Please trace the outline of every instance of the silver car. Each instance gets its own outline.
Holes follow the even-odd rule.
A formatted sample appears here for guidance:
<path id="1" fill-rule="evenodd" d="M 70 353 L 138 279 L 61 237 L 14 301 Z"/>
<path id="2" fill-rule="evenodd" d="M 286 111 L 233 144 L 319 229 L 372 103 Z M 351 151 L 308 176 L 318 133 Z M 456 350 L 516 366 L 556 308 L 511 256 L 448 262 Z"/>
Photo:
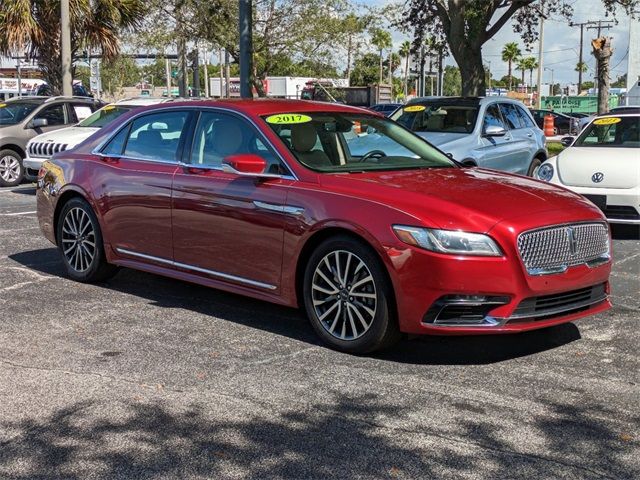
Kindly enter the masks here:
<path id="1" fill-rule="evenodd" d="M 544 134 L 537 126 L 528 110 L 521 102 L 503 97 L 437 97 L 415 99 L 389 117 L 413 131 L 456 160 L 464 164 L 473 165 L 532 176 L 537 169 L 547 158 Z"/>

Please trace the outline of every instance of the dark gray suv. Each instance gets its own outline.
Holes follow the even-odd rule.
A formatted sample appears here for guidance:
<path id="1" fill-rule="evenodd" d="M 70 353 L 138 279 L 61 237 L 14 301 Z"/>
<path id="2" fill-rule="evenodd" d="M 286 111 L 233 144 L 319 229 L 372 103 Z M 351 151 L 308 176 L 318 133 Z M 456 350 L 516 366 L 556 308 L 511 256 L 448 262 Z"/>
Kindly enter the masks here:
<path id="1" fill-rule="evenodd" d="M 18 185 L 24 177 L 25 173 L 23 163 L 27 142 L 37 135 L 77 123 L 104 105 L 101 101 L 83 97 L 17 97 L 0 103 L 0 187 L 8 187 Z"/>

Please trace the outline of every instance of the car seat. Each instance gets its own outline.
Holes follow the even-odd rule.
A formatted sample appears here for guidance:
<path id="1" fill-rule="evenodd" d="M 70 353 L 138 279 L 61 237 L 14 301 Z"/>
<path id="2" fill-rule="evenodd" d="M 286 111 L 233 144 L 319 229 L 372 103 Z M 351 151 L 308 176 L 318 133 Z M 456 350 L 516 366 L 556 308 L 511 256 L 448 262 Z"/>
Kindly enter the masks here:
<path id="1" fill-rule="evenodd" d="M 313 149 L 318 140 L 317 132 L 312 123 L 294 124 L 291 129 L 291 141 L 293 150 L 298 159 L 303 163 L 311 167 L 331 166 L 332 162 L 324 151 Z"/>

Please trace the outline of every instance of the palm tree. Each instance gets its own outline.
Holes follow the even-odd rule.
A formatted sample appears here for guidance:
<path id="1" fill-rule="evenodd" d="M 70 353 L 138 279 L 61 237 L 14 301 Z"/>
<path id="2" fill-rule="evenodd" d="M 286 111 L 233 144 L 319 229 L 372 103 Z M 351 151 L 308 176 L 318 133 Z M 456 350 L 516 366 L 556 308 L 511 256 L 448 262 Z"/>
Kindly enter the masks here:
<path id="1" fill-rule="evenodd" d="M 526 70 L 528 70 L 530 75 L 530 80 L 529 84 L 532 86 L 533 85 L 532 74 L 533 76 L 533 71 L 538 68 L 538 63 L 535 57 L 527 57 L 526 59 L 525 57 L 525 62 Z"/>
<path id="2" fill-rule="evenodd" d="M 0 13 L 0 54 L 8 56 L 19 54 L 37 62 L 44 78 L 50 86 L 53 93 L 60 93 L 62 85 L 60 34 L 60 0 L 22 0 L 2 3 L 12 3 L 8 6 L 3 6 L 4 11 Z M 118 57 L 120 49 L 118 34 L 121 29 L 132 29 L 139 26 L 146 12 L 147 4 L 144 0 L 70 0 L 72 61 L 80 58 L 83 49 L 97 50 L 105 61 Z"/>
<path id="3" fill-rule="evenodd" d="M 582 78 L 582 75 L 587 72 L 587 64 L 584 62 L 579 62 L 576 64 L 575 71 L 579 73 L 578 78 L 578 83 L 577 87 L 578 93 L 579 95 L 581 91 Z"/>
<path id="4" fill-rule="evenodd" d="M 398 52 L 400 56 L 405 58 L 404 81 L 404 96 L 406 97 L 408 94 L 408 76 L 409 58 L 411 51 L 411 43 L 408 41 L 404 41 L 401 45 L 399 52 Z"/>
<path id="5" fill-rule="evenodd" d="M 509 79 L 508 88 L 510 92 L 512 85 L 511 81 L 512 71 L 512 62 L 516 61 L 520 56 L 521 52 L 517 43 L 515 42 L 510 42 L 504 45 L 502 52 L 502 60 L 508 63 L 508 75 Z"/>
<path id="6" fill-rule="evenodd" d="M 520 70 L 521 72 L 521 83 L 524 87 L 525 83 L 525 72 L 527 69 L 527 63 L 525 58 L 521 58 L 517 60 L 516 66 L 516 70 Z"/>
<path id="7" fill-rule="evenodd" d="M 379 61 L 380 59 L 379 68 L 379 84 L 382 84 L 383 80 L 383 50 L 391 48 L 392 44 L 392 39 L 391 34 L 387 31 L 377 28 L 371 31 L 371 43 L 378 49 L 379 53 Z"/>

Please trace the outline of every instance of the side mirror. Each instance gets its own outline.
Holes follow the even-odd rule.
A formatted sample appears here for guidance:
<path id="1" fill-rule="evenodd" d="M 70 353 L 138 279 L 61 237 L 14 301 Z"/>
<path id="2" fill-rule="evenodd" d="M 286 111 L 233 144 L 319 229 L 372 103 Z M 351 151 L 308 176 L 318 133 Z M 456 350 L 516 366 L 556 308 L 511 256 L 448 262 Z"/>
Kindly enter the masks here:
<path id="1" fill-rule="evenodd" d="M 279 177 L 281 175 L 265 173 L 267 165 L 266 161 L 258 155 L 254 154 L 236 154 L 224 158 L 222 162 L 222 170 L 225 172 L 243 176 L 264 177 Z"/>
<path id="2" fill-rule="evenodd" d="M 495 125 L 491 125 L 486 127 L 484 134 L 485 136 L 490 137 L 498 136 L 502 136 L 506 135 L 507 131 L 503 128 Z"/>
<path id="3" fill-rule="evenodd" d="M 568 137 L 563 137 L 560 142 L 565 148 L 568 147 L 569 147 L 573 144 L 574 138 L 570 136 L 566 136 Z"/>
<path id="4" fill-rule="evenodd" d="M 34 118 L 30 123 L 30 128 L 39 128 L 48 126 L 48 120 L 43 118 Z"/>

